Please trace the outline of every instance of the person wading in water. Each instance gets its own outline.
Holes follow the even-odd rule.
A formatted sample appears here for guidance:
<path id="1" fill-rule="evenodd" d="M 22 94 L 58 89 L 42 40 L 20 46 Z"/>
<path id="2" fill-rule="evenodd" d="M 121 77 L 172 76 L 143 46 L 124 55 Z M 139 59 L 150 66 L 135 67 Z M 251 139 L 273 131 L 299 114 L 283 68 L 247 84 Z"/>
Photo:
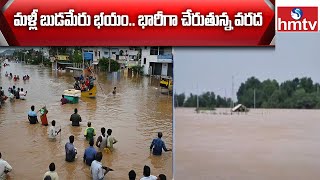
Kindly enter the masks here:
<path id="1" fill-rule="evenodd" d="M 28 112 L 28 117 L 30 124 L 34 124 L 38 123 L 37 114 L 35 111 L 35 107 L 33 104 L 31 107 L 31 111 Z"/>
<path id="2" fill-rule="evenodd" d="M 115 95 L 116 93 L 116 87 L 114 87 L 114 89 L 112 93 Z"/>
<path id="3" fill-rule="evenodd" d="M 78 109 L 76 107 L 74 110 L 74 114 L 71 115 L 70 120 L 71 122 L 72 120 L 72 126 L 80 126 L 80 122 L 82 121 L 81 117 L 78 113 Z"/>
<path id="4" fill-rule="evenodd" d="M 85 131 L 84 134 L 84 135 L 86 138 L 86 140 L 90 140 L 88 141 L 93 140 L 94 140 L 94 136 L 96 135 L 95 129 L 92 127 L 91 126 L 91 122 L 88 122 L 87 125 L 88 126 Z"/>
<path id="5" fill-rule="evenodd" d="M 105 135 L 106 130 L 103 126 L 101 129 L 101 131 L 102 135 L 99 136 L 97 140 L 96 145 L 99 149 L 101 151 L 105 150 L 103 149 L 106 148 L 107 144 L 107 138 L 106 133 Z"/>
<path id="6" fill-rule="evenodd" d="M 150 151 L 152 151 L 153 155 L 161 155 L 162 153 L 162 148 L 165 152 L 170 151 L 171 151 L 171 149 L 167 149 L 164 142 L 161 138 L 162 138 L 162 132 L 159 132 L 158 134 L 158 138 L 154 139 L 151 144 L 150 149 Z M 152 149 L 152 147 L 153 148 L 153 152 Z"/>

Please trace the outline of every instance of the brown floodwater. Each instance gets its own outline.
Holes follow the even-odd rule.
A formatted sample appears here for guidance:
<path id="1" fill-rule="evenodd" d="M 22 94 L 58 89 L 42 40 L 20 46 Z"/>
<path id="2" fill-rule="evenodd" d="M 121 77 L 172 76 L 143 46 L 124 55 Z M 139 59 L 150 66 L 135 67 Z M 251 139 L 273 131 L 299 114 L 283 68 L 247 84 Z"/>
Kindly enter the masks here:
<path id="1" fill-rule="evenodd" d="M 164 172 L 170 180 L 172 176 L 172 153 L 168 152 L 159 157 L 150 156 L 149 146 L 153 138 L 157 137 L 157 132 L 162 131 L 164 140 L 170 149 L 172 145 L 172 96 L 160 94 L 159 80 L 146 77 L 130 77 L 123 73 L 119 76 L 107 77 L 105 73 L 98 75 L 98 94 L 96 99 L 81 98 L 78 104 L 60 105 L 61 95 L 65 89 L 72 88 L 74 80 L 72 73 L 55 72 L 50 69 L 45 69 L 35 66 L 10 63 L 11 67 L 1 68 L 0 86 L 4 87 L 6 95 L 9 86 L 21 87 L 28 91 L 27 100 L 18 100 L 12 103 L 6 102 L 0 112 L 0 151 L 5 159 L 13 166 L 13 171 L 9 173 L 10 179 L 27 180 L 42 179 L 50 163 L 54 162 L 60 179 L 69 180 L 73 179 L 82 180 L 91 179 L 89 167 L 84 164 L 82 160 L 84 149 L 89 146 L 83 135 L 87 122 L 91 121 L 99 137 L 101 127 L 113 129 L 113 135 L 119 142 L 114 145 L 115 151 L 111 154 L 104 153 L 102 163 L 116 170 L 107 174 L 107 179 L 128 179 L 128 172 L 133 169 L 137 174 L 137 178 L 141 178 L 144 165 L 150 165 L 152 174 L 157 175 Z M 56 142 L 49 142 L 47 132 L 48 128 L 40 125 L 29 125 L 27 118 L 27 114 L 32 104 L 38 109 L 46 104 L 48 111 L 48 121 L 57 120 L 57 128 L 62 127 L 62 133 L 58 137 Z M 64 146 L 71 134 L 75 136 L 75 146 L 78 150 L 77 160 L 71 164 L 64 161 L 65 155 Z M 80 127 L 72 127 L 69 120 L 74 108 L 78 108 L 83 120 Z M 15 82 L 4 76 L 6 71 L 19 74 L 21 80 L 23 75 L 27 74 L 31 77 L 29 81 L 24 81 Z M 115 85 L 118 93 L 114 96 L 110 93 Z"/>
<path id="2" fill-rule="evenodd" d="M 174 142 L 175 150 L 175 179 L 222 180 L 297 180 L 305 179 L 312 180 L 320 180 L 320 110 L 271 110 L 259 109 L 252 110 L 246 115 L 228 115 L 224 114 L 230 111 L 226 109 L 217 109 L 216 115 L 211 112 L 196 114 L 194 109 L 177 108 L 175 111 L 175 138 Z"/>

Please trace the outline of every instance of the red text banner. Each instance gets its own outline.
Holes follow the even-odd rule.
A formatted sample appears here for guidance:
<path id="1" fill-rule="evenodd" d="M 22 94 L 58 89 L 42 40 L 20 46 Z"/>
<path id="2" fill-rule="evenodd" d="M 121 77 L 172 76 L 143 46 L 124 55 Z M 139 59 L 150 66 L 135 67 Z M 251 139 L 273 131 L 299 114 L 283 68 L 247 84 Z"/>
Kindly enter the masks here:
<path id="1" fill-rule="evenodd" d="M 241 1 L 235 0 L 224 1 L 216 0 L 121 0 L 41 0 L 3 0 L 1 2 L 2 10 L 0 28 L 9 45 L 14 46 L 154 46 L 269 46 L 275 34 L 274 2 L 268 2 L 264 0 L 245 0 Z"/>

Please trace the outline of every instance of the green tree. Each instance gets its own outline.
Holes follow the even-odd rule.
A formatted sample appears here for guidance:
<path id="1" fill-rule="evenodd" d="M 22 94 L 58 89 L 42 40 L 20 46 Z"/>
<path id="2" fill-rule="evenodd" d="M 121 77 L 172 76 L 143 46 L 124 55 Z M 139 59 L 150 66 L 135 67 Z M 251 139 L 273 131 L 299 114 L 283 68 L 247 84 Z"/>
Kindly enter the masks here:
<path id="1" fill-rule="evenodd" d="M 313 82 L 311 78 L 303 77 L 305 78 L 301 78 L 300 80 L 299 87 L 304 89 L 306 92 L 306 93 L 310 93 L 314 90 L 313 87 Z"/>
<path id="2" fill-rule="evenodd" d="M 143 66 L 137 65 L 133 66 L 131 68 L 134 74 L 144 75 L 143 74 Z"/>
<path id="3" fill-rule="evenodd" d="M 71 58 L 72 62 L 75 63 L 82 63 L 83 62 L 82 51 L 80 50 L 75 50 L 72 55 Z"/>
<path id="4" fill-rule="evenodd" d="M 175 94 L 174 99 L 175 99 L 174 103 L 175 101 L 175 107 L 183 107 L 185 100 L 185 94 L 183 93 L 179 94 Z"/>
<path id="5" fill-rule="evenodd" d="M 54 47 L 49 47 L 49 54 L 50 56 L 54 56 L 58 54 L 57 53 L 60 55 L 64 55 L 68 54 L 67 51 L 67 47 L 63 47 L 53 46 Z"/>
<path id="6" fill-rule="evenodd" d="M 115 72 L 119 70 L 120 69 L 120 65 L 117 61 L 107 58 L 101 58 L 99 61 L 99 66 L 102 71 L 108 71 L 109 69 L 109 60 L 110 62 L 110 70 L 111 72 Z"/>
<path id="7" fill-rule="evenodd" d="M 189 97 L 187 99 L 184 104 L 185 107 L 197 107 L 197 95 L 193 95 L 192 92 Z"/>
<path id="8" fill-rule="evenodd" d="M 288 80 L 280 84 L 275 80 L 266 80 L 261 83 L 255 78 L 251 76 L 246 82 L 241 84 L 237 93 L 239 103 L 246 105 L 248 107 L 252 107 L 253 103 L 254 93 L 255 90 L 256 98 L 256 107 L 271 108 L 318 108 L 319 101 L 319 83 L 314 84 L 311 78 L 307 77 L 300 78 L 295 78 L 292 80 Z"/>

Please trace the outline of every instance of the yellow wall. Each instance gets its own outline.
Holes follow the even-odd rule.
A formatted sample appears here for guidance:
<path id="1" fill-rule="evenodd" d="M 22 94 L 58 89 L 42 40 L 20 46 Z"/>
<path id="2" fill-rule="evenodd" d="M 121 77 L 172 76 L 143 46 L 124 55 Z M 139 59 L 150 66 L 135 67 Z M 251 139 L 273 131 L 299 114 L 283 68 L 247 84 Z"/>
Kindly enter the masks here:
<path id="1" fill-rule="evenodd" d="M 56 58 L 56 60 L 65 60 L 65 61 L 69 60 L 69 56 L 65 55 L 57 55 Z"/>

